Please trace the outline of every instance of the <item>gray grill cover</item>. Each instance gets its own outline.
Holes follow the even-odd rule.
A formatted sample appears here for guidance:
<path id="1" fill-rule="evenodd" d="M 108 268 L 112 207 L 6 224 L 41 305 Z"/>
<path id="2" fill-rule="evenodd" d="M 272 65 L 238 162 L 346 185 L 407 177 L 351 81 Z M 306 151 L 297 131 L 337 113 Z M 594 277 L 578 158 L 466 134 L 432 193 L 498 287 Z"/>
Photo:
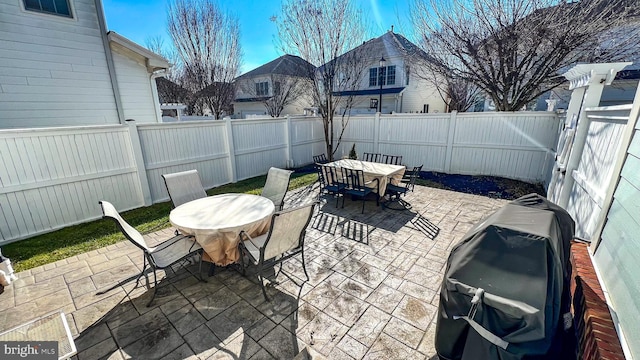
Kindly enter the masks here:
<path id="1" fill-rule="evenodd" d="M 570 302 L 569 289 L 571 269 L 569 261 L 570 242 L 573 237 L 575 224 L 566 211 L 537 194 L 531 194 L 513 201 L 473 227 L 451 251 L 441 289 L 435 345 L 439 356 L 446 359 L 503 359 L 544 358 L 557 351 L 559 340 L 554 339 L 562 327 L 561 314 L 569 311 Z M 466 320 L 456 317 L 469 315 L 471 301 L 478 288 L 484 289 L 484 293 L 472 319 L 484 328 L 508 344 L 505 349 L 496 345 L 482 336 Z"/>

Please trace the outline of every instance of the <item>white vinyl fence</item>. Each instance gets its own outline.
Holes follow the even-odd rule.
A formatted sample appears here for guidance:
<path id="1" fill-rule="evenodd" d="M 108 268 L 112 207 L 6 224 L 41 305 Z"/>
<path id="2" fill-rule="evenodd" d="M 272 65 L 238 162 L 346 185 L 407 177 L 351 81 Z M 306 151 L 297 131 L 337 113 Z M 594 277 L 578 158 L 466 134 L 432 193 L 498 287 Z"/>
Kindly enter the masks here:
<path id="1" fill-rule="evenodd" d="M 340 156 L 347 155 L 355 142 L 357 154 L 369 152 L 398 155 L 402 155 L 404 163 L 411 166 L 424 165 L 423 170 L 458 174 L 498 176 L 538 183 L 545 181 L 550 170 L 549 164 L 554 158 L 558 132 L 558 118 L 556 114 L 548 112 L 480 113 L 453 113 L 438 114 L 390 115 L 351 118 L 343 137 L 341 146 L 338 152 Z"/>
<path id="2" fill-rule="evenodd" d="M 121 211 L 167 200 L 168 196 L 160 175 L 190 169 L 197 169 L 206 188 L 266 174 L 270 166 L 297 167 L 312 163 L 312 156 L 326 152 L 321 119 L 309 117 L 288 117 L 275 119 L 247 119 L 216 121 L 194 121 L 183 123 L 139 124 L 129 121 L 127 125 L 11 130 L 0 130 L 0 244 L 24 238 L 101 217 L 98 200 L 109 200 Z M 558 119 L 554 113 L 491 113 L 388 115 L 350 118 L 336 157 L 346 156 L 354 142 L 359 155 L 366 151 L 402 155 L 406 165 L 425 164 L 424 170 L 466 174 L 493 175 L 538 182 L 546 178 L 547 162 L 553 159 L 551 147 L 557 142 Z"/>

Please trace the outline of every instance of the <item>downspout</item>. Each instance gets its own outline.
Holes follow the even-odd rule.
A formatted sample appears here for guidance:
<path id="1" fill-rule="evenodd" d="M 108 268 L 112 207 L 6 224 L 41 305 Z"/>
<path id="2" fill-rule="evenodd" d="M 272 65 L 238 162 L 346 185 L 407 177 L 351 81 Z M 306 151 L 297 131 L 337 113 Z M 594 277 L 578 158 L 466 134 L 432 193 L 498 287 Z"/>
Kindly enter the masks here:
<path id="1" fill-rule="evenodd" d="M 96 9 L 99 28 L 103 44 L 109 75 L 111 82 L 119 123 L 124 125 L 124 113 L 119 90 L 119 87 L 116 75 L 115 67 L 111 50 L 108 39 L 104 12 L 101 0 L 94 0 Z"/>
<path id="2" fill-rule="evenodd" d="M 167 70 L 165 69 L 154 71 L 154 72 L 150 74 L 150 83 L 152 94 L 154 107 L 156 115 L 156 119 L 158 123 L 162 123 L 162 113 L 160 107 L 160 100 L 158 95 L 157 86 L 155 79 L 158 78 L 167 76 Z M 178 119 L 180 119 L 179 110 L 178 110 Z"/>

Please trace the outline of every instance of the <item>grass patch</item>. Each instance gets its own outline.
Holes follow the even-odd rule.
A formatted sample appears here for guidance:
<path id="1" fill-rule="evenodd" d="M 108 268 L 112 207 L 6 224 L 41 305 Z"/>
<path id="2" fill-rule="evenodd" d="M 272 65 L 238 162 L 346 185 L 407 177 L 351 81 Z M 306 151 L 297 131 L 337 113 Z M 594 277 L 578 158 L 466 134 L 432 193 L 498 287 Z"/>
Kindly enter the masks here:
<path id="1" fill-rule="evenodd" d="M 49 233 L 8 244 L 2 247 L 2 253 L 11 259 L 15 271 L 19 272 L 103 247 L 125 240 L 113 221 L 103 219 L 68 227 Z M 129 223 L 143 233 L 154 231 L 171 226 L 168 218 L 171 207 L 170 202 L 163 202 L 125 212 L 121 215 Z M 228 193 L 237 193 L 260 194 L 266 179 L 265 175 L 214 188 L 207 191 L 208 195 L 214 195 Z M 289 189 L 292 190 L 309 185 L 317 180 L 317 175 L 313 173 L 293 173 L 292 175 Z"/>

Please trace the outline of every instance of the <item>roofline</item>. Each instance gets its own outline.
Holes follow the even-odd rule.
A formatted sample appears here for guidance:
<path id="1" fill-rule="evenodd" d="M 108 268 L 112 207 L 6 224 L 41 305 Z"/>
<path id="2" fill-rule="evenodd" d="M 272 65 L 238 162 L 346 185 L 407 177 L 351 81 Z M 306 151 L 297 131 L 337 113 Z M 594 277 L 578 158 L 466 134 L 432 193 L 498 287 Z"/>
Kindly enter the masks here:
<path id="1" fill-rule="evenodd" d="M 168 69 L 170 66 L 169 62 L 163 57 L 143 47 L 121 35 L 113 31 L 108 31 L 107 34 L 109 41 L 117 44 L 143 57 L 147 60 L 147 66 L 150 71 L 153 71 L 163 69 Z"/>

